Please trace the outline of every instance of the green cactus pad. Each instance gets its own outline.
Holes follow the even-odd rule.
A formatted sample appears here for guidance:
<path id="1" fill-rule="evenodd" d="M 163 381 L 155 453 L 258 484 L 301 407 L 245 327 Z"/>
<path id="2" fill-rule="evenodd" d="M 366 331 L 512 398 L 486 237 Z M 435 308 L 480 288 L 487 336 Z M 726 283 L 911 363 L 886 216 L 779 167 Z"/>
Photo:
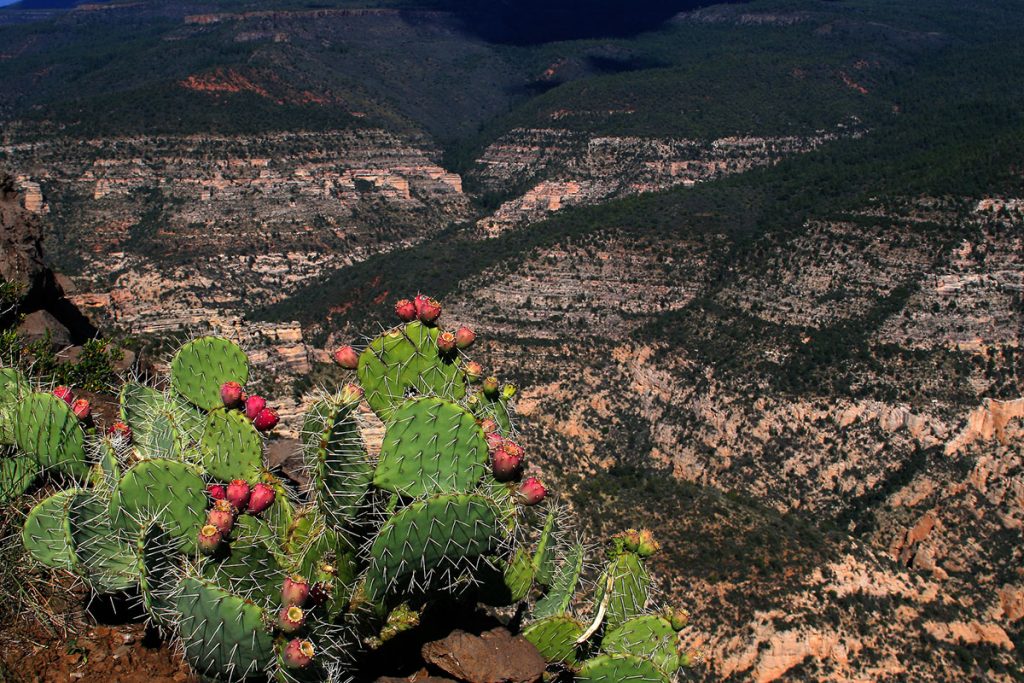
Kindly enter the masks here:
<path id="1" fill-rule="evenodd" d="M 192 442 L 198 439 L 202 428 L 203 418 L 195 408 L 176 396 L 169 396 L 150 387 L 134 382 L 128 382 L 122 388 L 119 399 L 121 419 L 131 427 L 133 446 L 141 458 L 174 458 L 179 459 Z"/>
<path id="2" fill-rule="evenodd" d="M 535 579 L 534 570 L 529 553 L 523 548 L 518 548 L 512 559 L 507 565 L 503 574 L 504 582 L 509 591 L 509 596 L 512 602 L 517 602 L 526 598 Z"/>
<path id="3" fill-rule="evenodd" d="M 0 444 L 14 445 L 15 441 L 14 426 L 14 415 L 19 401 L 31 392 L 31 387 L 19 370 L 12 368 L 0 368 Z"/>
<path id="4" fill-rule="evenodd" d="M 572 603 L 583 568 L 584 558 L 584 548 L 579 542 L 570 546 L 560 565 L 556 568 L 548 591 L 544 597 L 537 601 L 533 611 L 534 617 L 539 619 L 563 613 L 567 611 Z"/>
<path id="5" fill-rule="evenodd" d="M 226 555 L 205 565 L 204 575 L 231 593 L 271 610 L 280 599 L 281 585 L 287 573 L 281 551 L 277 544 L 277 536 L 272 528 L 265 522 L 249 515 L 240 515 L 231 533 Z"/>
<path id="6" fill-rule="evenodd" d="M 190 402 L 207 411 L 223 406 L 220 390 L 224 383 L 234 381 L 244 386 L 249 376 L 248 360 L 244 352 L 234 343 L 226 339 L 215 337 L 202 337 L 185 344 L 175 355 L 171 363 L 171 381 L 173 389 Z"/>
<path id="7" fill-rule="evenodd" d="M 151 525 L 145 534 L 141 535 L 137 543 L 137 552 L 140 559 L 139 591 L 143 601 L 143 605 L 152 620 L 160 627 L 168 627 L 175 619 L 174 594 L 178 586 L 178 573 L 176 563 L 177 553 L 174 541 L 158 525 Z"/>
<path id="8" fill-rule="evenodd" d="M 553 577 L 556 566 L 557 557 L 556 552 L 556 541 L 558 508 L 554 505 L 550 505 L 548 510 L 536 550 L 532 559 L 535 581 L 542 586 L 549 586 Z"/>
<path id="9" fill-rule="evenodd" d="M 367 402 L 382 419 L 387 419 L 397 405 L 402 403 L 410 389 L 420 395 L 431 395 L 453 400 L 460 400 L 466 393 L 465 379 L 457 363 L 439 356 L 436 344 L 438 330 L 415 322 L 394 328 L 373 340 L 359 357 L 358 374 Z"/>
<path id="10" fill-rule="evenodd" d="M 38 392 L 26 396 L 19 404 L 15 414 L 15 441 L 21 450 L 36 457 L 41 468 L 57 470 L 78 478 L 84 478 L 89 474 L 85 461 L 84 432 L 78 420 L 65 401 L 51 394 Z"/>
<path id="11" fill-rule="evenodd" d="M 103 593 L 131 589 L 139 583 L 139 559 L 135 543 L 128 543 L 122 540 L 111 527 L 108 514 L 108 501 L 90 493 L 80 493 L 75 497 L 70 514 L 70 526 L 77 562 L 76 570 L 97 592 Z"/>
<path id="12" fill-rule="evenodd" d="M 69 511 L 80 490 L 71 489 L 59 492 L 45 499 L 32 508 L 26 519 L 22 533 L 24 545 L 35 561 L 52 568 L 72 570 L 76 563 L 71 530 Z"/>
<path id="13" fill-rule="evenodd" d="M 621 683 L 625 682 L 636 683 L 670 683 L 671 678 L 648 659 L 631 655 L 613 654 L 599 656 L 584 662 L 574 680 L 578 683 Z"/>
<path id="14" fill-rule="evenodd" d="M 200 445 L 203 465 L 208 474 L 217 479 L 228 482 L 239 478 L 251 484 L 257 483 L 264 468 L 262 458 L 263 448 L 262 439 L 250 420 L 242 412 L 219 409 L 210 412 L 207 418 Z"/>
<path id="15" fill-rule="evenodd" d="M 556 615 L 531 623 L 523 632 L 523 636 L 536 647 L 545 660 L 551 663 L 563 663 L 569 665 L 575 664 L 577 660 L 577 649 L 576 642 L 582 635 L 584 631 L 584 626 L 569 615 Z"/>
<path id="16" fill-rule="evenodd" d="M 312 489 L 328 524 L 333 528 L 339 530 L 353 522 L 364 500 L 375 472 L 367 454 L 355 417 L 355 404 L 342 401 L 338 396 L 317 401 L 305 415 L 303 430 L 303 458 L 311 477 Z"/>
<path id="17" fill-rule="evenodd" d="M 141 524 L 156 522 L 178 543 L 181 550 L 188 553 L 195 551 L 199 530 L 205 522 L 207 499 L 204 481 L 191 467 L 175 461 L 161 460 L 146 460 L 135 465 L 124 474 L 113 491 L 110 503 L 110 518 L 114 528 L 136 534 Z"/>
<path id="18" fill-rule="evenodd" d="M 438 398 L 422 398 L 408 401 L 396 409 L 387 425 L 379 462 L 374 477 L 374 484 L 379 488 L 406 496 L 417 497 L 437 492 L 466 492 L 475 487 L 487 471 L 488 451 L 483 432 L 470 413 L 458 406 Z"/>
<path id="19" fill-rule="evenodd" d="M 610 577 L 611 591 L 609 595 L 606 617 L 606 622 L 609 629 L 614 629 L 642 613 L 648 600 L 651 580 L 638 555 L 631 552 L 624 552 L 611 560 L 606 570 L 598 581 L 597 602 L 603 602 Z"/>
<path id="20" fill-rule="evenodd" d="M 659 668 L 669 673 L 675 672 L 680 666 L 677 633 L 666 619 L 656 615 L 645 615 L 629 620 L 616 628 L 607 632 L 601 642 L 602 651 L 612 654 L 629 654 L 647 658 L 654 662 Z"/>
<path id="21" fill-rule="evenodd" d="M 469 408 L 477 418 L 482 419 L 491 418 L 496 422 L 500 433 L 506 436 L 510 435 L 513 430 L 512 414 L 509 405 L 509 400 L 501 396 L 489 398 L 480 392 L 473 395 L 469 402 Z"/>
<path id="22" fill-rule="evenodd" d="M 242 681 L 248 678 L 257 678 L 259 673 L 268 670 L 275 658 L 273 638 L 265 625 L 266 617 L 259 607 L 207 581 L 194 578 L 185 578 L 175 602 L 176 608 L 180 615 L 179 634 L 187 662 L 200 673 L 220 680 Z"/>
<path id="23" fill-rule="evenodd" d="M 91 478 L 92 485 L 98 488 L 112 489 L 117 483 L 121 476 L 121 465 L 116 450 L 107 438 L 99 441 L 98 450 L 98 461 L 93 467 Z"/>
<path id="24" fill-rule="evenodd" d="M 453 583 L 476 564 L 479 558 L 494 549 L 502 539 L 503 530 L 497 511 L 488 499 L 477 495 L 439 495 L 403 508 L 384 524 L 373 541 L 363 591 L 369 601 L 380 604 L 399 596 L 413 587 L 439 583 Z"/>
<path id="25" fill-rule="evenodd" d="M 38 473 L 38 466 L 36 460 L 30 456 L 20 455 L 20 456 L 2 452 L 5 448 L 0 446 L 0 505 L 6 504 L 25 493 L 34 481 Z"/>

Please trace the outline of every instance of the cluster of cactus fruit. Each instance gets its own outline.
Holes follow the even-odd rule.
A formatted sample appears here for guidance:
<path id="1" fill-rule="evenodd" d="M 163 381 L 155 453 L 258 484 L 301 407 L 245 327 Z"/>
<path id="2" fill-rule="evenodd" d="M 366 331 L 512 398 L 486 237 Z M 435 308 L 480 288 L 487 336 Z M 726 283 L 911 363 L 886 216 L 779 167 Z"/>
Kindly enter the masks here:
<path id="1" fill-rule="evenodd" d="M 67 486 L 37 503 L 26 517 L 22 535 L 29 554 L 41 565 L 74 573 L 99 594 L 119 593 L 136 598 L 157 627 L 176 641 L 189 665 L 204 677 L 232 682 L 256 676 L 285 681 L 338 681 L 359 654 L 416 625 L 423 607 L 443 595 L 497 606 L 527 603 L 530 616 L 524 634 L 557 670 L 573 672 L 579 681 L 669 681 L 687 661 L 676 634 L 686 625 L 683 612 L 651 613 L 651 581 L 642 561 L 658 548 L 648 533 L 630 531 L 614 538 L 609 563 L 596 582 L 591 618 L 581 619 L 579 594 L 588 574 L 585 548 L 567 524 L 567 512 L 527 470 L 512 420 L 515 387 L 488 376 L 464 354 L 476 337 L 466 326 L 452 333 L 438 327 L 441 305 L 423 295 L 396 304 L 401 322 L 358 350 L 346 345 L 333 358 L 359 378 L 336 392 L 321 391 L 304 416 L 301 445 L 307 483 L 298 489 L 264 465 L 264 434 L 279 420 L 261 397 L 244 395 L 250 364 L 240 347 L 225 339 L 204 336 L 182 346 L 173 357 L 166 387 L 128 381 L 120 391 L 120 419 L 103 432 L 93 425 L 90 407 L 65 387 L 45 392 L 11 369 L 0 369 L 0 496 L 5 502 L 26 492 L 39 475 Z M 378 418 L 385 428 L 378 455 L 367 441 L 365 427 Z"/>

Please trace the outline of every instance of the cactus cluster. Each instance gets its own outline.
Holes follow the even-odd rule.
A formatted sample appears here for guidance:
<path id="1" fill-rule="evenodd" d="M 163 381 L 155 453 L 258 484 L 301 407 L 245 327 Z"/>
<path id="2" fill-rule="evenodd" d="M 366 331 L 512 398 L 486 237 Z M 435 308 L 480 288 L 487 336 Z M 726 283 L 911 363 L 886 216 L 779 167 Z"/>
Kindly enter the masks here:
<path id="1" fill-rule="evenodd" d="M 526 477 L 527 462 L 512 421 L 515 387 L 488 376 L 464 355 L 476 337 L 466 326 L 450 332 L 439 327 L 441 304 L 422 295 L 396 304 L 400 323 L 358 349 L 348 345 L 335 351 L 335 360 L 359 378 L 336 392 L 320 391 L 303 418 L 301 448 L 308 484 L 299 491 L 265 465 L 265 435 L 279 420 L 263 398 L 244 394 L 250 368 L 244 351 L 228 340 L 207 336 L 188 342 L 174 355 L 164 389 L 128 381 L 120 392 L 120 420 L 101 433 L 67 388 L 43 392 L 10 369 L 0 371 L 0 495 L 8 499 L 26 492 L 37 475 L 45 473 L 68 486 L 35 504 L 22 528 L 25 546 L 37 563 L 76 574 L 98 593 L 123 593 L 138 599 L 155 625 L 176 641 L 189 665 L 208 679 L 239 682 L 257 674 L 282 681 L 332 680 L 364 650 L 416 625 L 423 607 L 443 594 L 499 606 L 529 601 L 531 622 L 524 633 L 556 668 L 571 669 L 580 681 L 666 680 L 687 660 L 678 650 L 679 615 L 660 616 L 649 611 L 651 581 L 642 561 L 657 548 L 647 533 L 628 532 L 614 539 L 612 558 L 596 584 L 595 615 L 587 628 L 575 612 L 587 568 L 585 546 L 571 533 L 564 510 L 536 477 Z M 378 456 L 366 441 L 364 426 L 377 418 L 385 425 Z"/>

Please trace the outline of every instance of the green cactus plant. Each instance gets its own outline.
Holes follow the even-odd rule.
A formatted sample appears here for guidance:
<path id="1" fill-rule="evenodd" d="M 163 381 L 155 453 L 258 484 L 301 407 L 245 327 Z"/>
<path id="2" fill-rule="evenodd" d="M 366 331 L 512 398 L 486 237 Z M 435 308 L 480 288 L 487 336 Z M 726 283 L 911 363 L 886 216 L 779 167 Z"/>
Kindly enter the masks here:
<path id="1" fill-rule="evenodd" d="M 524 634 L 557 669 L 569 667 L 581 681 L 663 680 L 687 660 L 676 651 L 675 622 L 645 613 L 652 582 L 642 561 L 657 545 L 637 534 L 615 537 L 609 565 L 598 582 L 593 614 L 585 618 L 575 599 L 589 579 L 584 542 L 570 535 L 564 505 L 531 509 L 547 492 L 535 478 L 522 482 L 522 450 L 505 439 L 513 435 L 513 386 L 502 389 L 492 378 L 477 386 L 482 370 L 462 353 L 476 335 L 465 329 L 457 335 L 436 328 L 437 304 L 428 300 L 423 322 L 410 320 L 418 309 L 406 301 L 401 307 L 404 324 L 380 335 L 358 356 L 347 346 L 335 356 L 363 382 L 315 396 L 302 424 L 302 455 L 309 486 L 298 491 L 265 467 L 263 429 L 274 426 L 239 410 L 241 386 L 249 377 L 249 361 L 236 344 L 218 337 L 201 337 L 182 346 L 172 358 L 168 392 L 130 381 L 120 390 L 121 425 L 107 435 L 84 429 L 62 400 L 21 383 L 14 375 L 0 373 L 0 437 L 4 415 L 10 415 L 12 447 L 0 457 L 0 497 L 21 495 L 39 466 L 71 476 L 76 484 L 34 505 L 21 534 L 32 559 L 43 565 L 76 573 L 96 591 L 133 594 L 162 632 L 177 640 L 188 664 L 202 676 L 221 681 L 264 680 L 323 683 L 367 646 L 375 647 L 418 624 L 432 602 L 443 600 L 483 601 L 494 605 L 532 604 Z M 375 420 L 364 412 L 362 398 L 385 428 L 379 452 L 365 440 Z"/>

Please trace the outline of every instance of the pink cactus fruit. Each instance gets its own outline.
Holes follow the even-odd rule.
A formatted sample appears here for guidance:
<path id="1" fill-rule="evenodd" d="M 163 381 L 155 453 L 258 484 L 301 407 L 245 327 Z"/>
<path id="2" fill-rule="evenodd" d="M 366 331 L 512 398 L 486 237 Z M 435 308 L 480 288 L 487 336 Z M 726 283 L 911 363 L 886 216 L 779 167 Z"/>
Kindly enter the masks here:
<path id="1" fill-rule="evenodd" d="M 301 607 L 306 601 L 310 594 L 311 586 L 305 578 L 297 574 L 293 574 L 285 578 L 282 585 L 282 604 L 286 606 L 297 606 Z"/>
<path id="2" fill-rule="evenodd" d="M 298 631 L 302 627 L 305 622 L 305 615 L 302 609 L 294 605 L 282 607 L 278 615 L 278 626 L 279 630 L 286 634 L 292 634 Z"/>
<path id="3" fill-rule="evenodd" d="M 442 331 L 437 338 L 437 345 L 439 352 L 443 355 L 451 354 L 456 349 L 456 335 L 449 331 Z"/>
<path id="4" fill-rule="evenodd" d="M 71 406 L 74 400 L 74 395 L 72 390 L 66 386 L 61 385 L 53 388 L 52 394 L 66 403 Z"/>
<path id="5" fill-rule="evenodd" d="M 441 314 L 441 306 L 439 302 L 432 298 L 421 294 L 415 298 L 415 303 L 419 320 L 425 324 L 430 325 L 436 322 Z"/>
<path id="6" fill-rule="evenodd" d="M 234 480 L 228 485 L 226 496 L 229 503 L 237 510 L 241 511 L 246 509 L 250 496 L 250 488 L 247 482 L 243 480 Z"/>
<path id="7" fill-rule="evenodd" d="M 469 383 L 474 384 L 480 381 L 483 373 L 483 367 L 477 362 L 471 361 L 464 364 L 463 369 L 466 379 Z"/>
<path id="8" fill-rule="evenodd" d="M 522 503 L 529 506 L 538 504 L 544 499 L 547 493 L 545 488 L 537 478 L 529 477 L 521 483 L 519 490 L 519 497 Z"/>
<path id="9" fill-rule="evenodd" d="M 72 411 L 80 421 L 87 422 L 91 416 L 91 405 L 89 401 L 85 399 L 79 398 L 74 401 L 71 405 Z"/>
<path id="10" fill-rule="evenodd" d="M 231 504 L 226 500 L 217 500 L 207 516 L 207 524 L 215 526 L 225 538 L 230 533 L 235 521 L 235 515 Z"/>
<path id="11" fill-rule="evenodd" d="M 209 484 L 206 488 L 206 490 L 211 499 L 215 501 L 221 500 L 225 500 L 227 496 L 227 491 L 225 486 L 221 484 Z"/>
<path id="12" fill-rule="evenodd" d="M 250 395 L 245 402 L 245 409 L 246 417 L 250 420 L 254 420 L 261 410 L 266 409 L 266 400 L 260 396 L 256 395 Z"/>
<path id="13" fill-rule="evenodd" d="M 272 505 L 276 497 L 276 493 L 273 487 L 266 483 L 260 482 L 255 485 L 251 490 L 247 508 L 247 512 L 253 515 L 258 515 L 264 511 Z"/>
<path id="14" fill-rule="evenodd" d="M 206 555 L 211 555 L 215 553 L 219 547 L 223 539 L 223 535 L 219 529 L 214 524 L 206 524 L 200 530 L 198 534 L 198 547 L 200 552 Z"/>
<path id="15" fill-rule="evenodd" d="M 395 306 L 395 311 L 398 317 L 404 322 L 409 322 L 413 320 L 417 317 L 417 307 L 415 303 L 407 299 L 400 299 Z"/>
<path id="16" fill-rule="evenodd" d="M 256 416 L 253 420 L 254 427 L 259 431 L 263 432 L 271 430 L 279 423 L 279 417 L 276 411 L 270 408 L 263 408 Z"/>
<path id="17" fill-rule="evenodd" d="M 283 663 L 287 668 L 296 669 L 304 668 L 311 663 L 315 654 L 315 649 L 312 643 L 308 640 L 302 640 L 295 638 L 286 645 L 282 658 Z"/>
<path id="18" fill-rule="evenodd" d="M 509 445 L 514 446 L 516 445 L 508 441 L 497 447 L 491 454 L 492 464 L 492 470 L 496 479 L 503 482 L 515 479 L 520 474 L 522 463 L 522 450 L 518 448 L 511 450 L 506 447 Z"/>
<path id="19" fill-rule="evenodd" d="M 359 360 L 359 354 L 351 345 L 347 345 L 338 348 L 333 355 L 334 360 L 342 367 L 346 369 L 353 370 L 358 368 Z"/>
<path id="20" fill-rule="evenodd" d="M 232 381 L 228 381 L 221 386 L 220 393 L 223 404 L 227 408 L 233 408 L 242 404 L 244 392 L 242 387 L 238 382 Z"/>
<path id="21" fill-rule="evenodd" d="M 476 336 L 472 329 L 462 325 L 455 334 L 456 345 L 458 349 L 463 350 L 469 348 L 474 343 Z"/>

